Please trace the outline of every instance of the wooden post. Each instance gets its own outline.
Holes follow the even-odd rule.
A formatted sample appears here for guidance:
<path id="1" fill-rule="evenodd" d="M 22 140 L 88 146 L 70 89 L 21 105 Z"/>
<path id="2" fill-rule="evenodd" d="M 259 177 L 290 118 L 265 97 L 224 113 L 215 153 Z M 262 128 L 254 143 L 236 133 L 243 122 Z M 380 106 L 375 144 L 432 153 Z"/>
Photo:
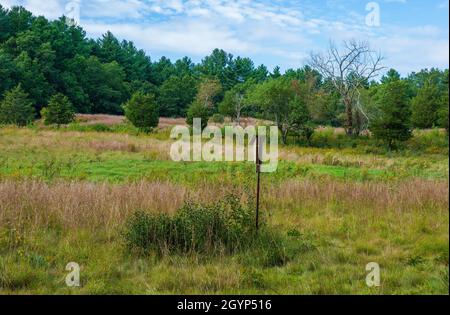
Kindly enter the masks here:
<path id="1" fill-rule="evenodd" d="M 259 136 L 257 133 L 256 138 L 256 162 L 257 182 L 256 203 L 256 229 L 258 232 L 259 228 L 259 214 L 260 194 L 260 180 L 261 168 L 260 149 Z"/>

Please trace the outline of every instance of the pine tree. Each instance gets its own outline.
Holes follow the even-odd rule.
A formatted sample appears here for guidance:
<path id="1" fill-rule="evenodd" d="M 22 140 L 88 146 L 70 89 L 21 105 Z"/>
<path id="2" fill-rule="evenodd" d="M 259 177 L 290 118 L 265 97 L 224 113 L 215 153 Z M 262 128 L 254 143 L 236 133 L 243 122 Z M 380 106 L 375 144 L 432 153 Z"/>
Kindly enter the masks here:
<path id="1" fill-rule="evenodd" d="M 370 130 L 376 138 L 380 139 L 386 142 L 390 149 L 394 148 L 396 142 L 401 141 L 405 141 L 412 137 L 410 122 L 411 113 L 409 108 L 406 83 L 402 81 L 393 81 L 382 86 L 378 92 L 378 94 L 376 106 L 378 111 L 375 119 L 372 120 L 370 126 Z"/>
<path id="2" fill-rule="evenodd" d="M 127 119 L 136 127 L 141 130 L 145 132 L 150 132 L 154 128 L 158 126 L 159 120 L 159 107 L 155 99 L 155 96 L 151 94 L 145 94 L 141 92 L 136 92 L 131 98 L 124 106 L 125 114 Z"/>
<path id="3" fill-rule="evenodd" d="M 64 94 L 59 93 L 53 96 L 52 96 L 47 107 L 43 109 L 41 113 L 44 119 L 44 123 L 47 125 L 55 124 L 59 126 L 63 124 L 68 124 L 74 121 L 75 115 L 74 109 L 72 104 L 68 98 Z"/>
<path id="4" fill-rule="evenodd" d="M 35 111 L 27 93 L 23 90 L 20 84 L 17 87 L 5 93 L 4 99 L 0 104 L 0 124 L 15 124 L 19 126 L 25 126 L 31 123 L 35 118 Z"/>

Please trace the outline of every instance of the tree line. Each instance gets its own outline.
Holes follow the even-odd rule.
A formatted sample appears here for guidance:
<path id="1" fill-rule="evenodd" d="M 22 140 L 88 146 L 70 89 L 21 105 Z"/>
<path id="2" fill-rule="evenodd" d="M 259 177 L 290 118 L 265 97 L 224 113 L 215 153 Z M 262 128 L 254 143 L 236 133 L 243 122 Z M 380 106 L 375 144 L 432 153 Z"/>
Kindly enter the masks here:
<path id="1" fill-rule="evenodd" d="M 197 64 L 187 57 L 174 61 L 164 57 L 155 61 L 129 41 L 119 41 L 110 31 L 97 40 L 87 38 L 84 30 L 64 17 L 51 21 L 41 16 L 37 17 L 22 7 L 14 7 L 8 10 L 0 6 L 0 122 L 24 124 L 43 115 L 49 123 L 62 123 L 73 117 L 73 113 L 91 113 L 124 114 L 140 128 L 147 129 L 154 125 L 157 117 L 186 117 L 189 123 L 195 117 L 203 118 L 206 124 L 211 117 L 219 123 L 228 115 L 238 124 L 245 115 L 274 121 L 279 128 L 285 143 L 291 138 L 310 138 L 316 125 L 327 125 L 345 128 L 349 136 L 357 136 L 369 129 L 389 142 L 408 138 L 412 128 L 448 127 L 448 69 L 425 69 L 402 78 L 396 70 L 391 69 L 379 80 L 374 79 L 382 70 L 382 58 L 371 51 L 368 44 L 349 40 L 339 48 L 332 44 L 327 52 L 312 54 L 309 64 L 297 69 L 289 69 L 282 74 L 279 67 L 272 70 L 263 65 L 256 66 L 250 58 L 236 57 L 218 48 Z M 20 109 L 14 109 L 14 104 L 21 104 Z M 23 114 L 20 120 L 17 113 Z"/>

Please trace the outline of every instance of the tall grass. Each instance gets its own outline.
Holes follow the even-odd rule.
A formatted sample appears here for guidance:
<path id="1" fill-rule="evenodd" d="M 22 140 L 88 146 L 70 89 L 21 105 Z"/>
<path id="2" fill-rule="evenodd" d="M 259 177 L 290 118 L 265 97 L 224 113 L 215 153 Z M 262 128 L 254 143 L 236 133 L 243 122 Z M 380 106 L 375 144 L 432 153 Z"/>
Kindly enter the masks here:
<path id="1" fill-rule="evenodd" d="M 165 182 L 139 182 L 123 184 L 117 184 L 77 182 L 56 182 L 52 183 L 32 180 L 15 181 L 9 180 L 0 182 L 0 228 L 11 223 L 37 229 L 48 226 L 56 222 L 66 229 L 77 228 L 86 228 L 94 230 L 101 226 L 112 230 L 124 224 L 129 217 L 139 209 L 148 213 L 157 213 L 174 214 L 190 199 L 193 203 L 208 204 L 217 203 L 231 193 L 237 194 L 243 204 L 248 204 L 250 198 L 244 187 L 237 187 L 220 184 L 206 183 L 199 187 L 191 188 Z M 294 209 L 301 206 L 305 206 L 324 211 L 329 203 L 338 202 L 344 207 L 351 207 L 364 212 L 388 213 L 394 210 L 404 212 L 428 205 L 435 209 L 445 209 L 448 205 L 448 181 L 433 181 L 417 179 L 393 183 L 373 182 L 346 182 L 331 180 L 308 180 L 300 182 L 293 180 L 279 184 L 265 186 L 262 194 L 264 207 L 270 212 L 283 209 Z"/>

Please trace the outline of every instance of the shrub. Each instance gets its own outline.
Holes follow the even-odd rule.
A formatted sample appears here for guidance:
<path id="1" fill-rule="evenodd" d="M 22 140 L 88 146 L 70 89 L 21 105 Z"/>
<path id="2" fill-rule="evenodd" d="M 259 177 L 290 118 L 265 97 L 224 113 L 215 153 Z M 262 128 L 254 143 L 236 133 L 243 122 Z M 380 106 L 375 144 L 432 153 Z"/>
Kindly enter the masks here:
<path id="1" fill-rule="evenodd" d="M 4 99 L 0 104 L 0 124 L 14 124 L 20 126 L 25 126 L 31 123 L 35 118 L 35 110 L 31 102 L 28 98 L 28 94 L 24 92 L 20 84 L 17 87 L 5 93 Z"/>
<path id="2" fill-rule="evenodd" d="M 52 96 L 47 107 L 42 109 L 41 114 L 44 118 L 44 122 L 46 125 L 50 125 L 54 124 L 59 126 L 64 124 L 68 124 L 74 121 L 75 117 L 75 112 L 72 104 L 68 98 L 64 94 L 59 93 L 53 96 Z"/>
<path id="3" fill-rule="evenodd" d="M 94 124 L 89 126 L 88 125 L 88 130 L 91 130 L 95 132 L 110 132 L 112 131 L 110 126 L 103 124 Z"/>
<path id="4" fill-rule="evenodd" d="M 223 124 L 225 121 L 225 119 L 223 115 L 217 113 L 212 116 L 212 120 L 214 123 Z"/>
<path id="5" fill-rule="evenodd" d="M 417 151 L 425 151 L 429 152 L 435 150 L 439 152 L 445 152 L 445 150 L 448 150 L 448 138 L 446 132 L 439 129 L 432 129 L 430 130 L 416 130 L 414 133 L 414 137 L 408 141 L 408 148 Z"/>
<path id="6" fill-rule="evenodd" d="M 128 248 L 138 250 L 144 253 L 155 252 L 159 254 L 170 253 L 188 253 L 192 252 L 201 253 L 232 253 L 249 248 L 253 245 L 261 247 L 273 248 L 282 247 L 278 242 L 279 238 L 273 237 L 266 225 L 262 224 L 260 231 L 256 232 L 254 218 L 254 212 L 251 208 L 241 205 L 236 197 L 231 196 L 213 205 L 203 205 L 187 203 L 172 216 L 165 214 L 151 214 L 140 211 L 134 214 L 127 223 L 124 235 Z"/>
<path id="7" fill-rule="evenodd" d="M 193 121 L 196 117 L 197 118 L 201 119 L 201 126 L 202 130 L 206 128 L 208 124 L 209 120 L 211 116 L 210 109 L 202 104 L 196 101 L 194 101 L 189 108 L 187 114 L 187 118 L 186 122 L 191 126 L 193 126 Z"/>
<path id="8" fill-rule="evenodd" d="M 311 137 L 312 145 L 320 148 L 331 147 L 333 146 L 333 144 L 337 143 L 336 139 L 337 137 L 335 133 L 335 129 L 333 128 L 325 128 L 327 129 L 320 130 L 315 132 Z"/>
<path id="9" fill-rule="evenodd" d="M 159 120 L 159 107 L 155 99 L 155 96 L 151 94 L 145 94 L 141 92 L 136 92 L 131 98 L 128 102 L 124 105 L 125 115 L 130 122 L 136 127 L 140 130 L 146 132 L 150 132 L 154 128 L 158 126 Z"/>

